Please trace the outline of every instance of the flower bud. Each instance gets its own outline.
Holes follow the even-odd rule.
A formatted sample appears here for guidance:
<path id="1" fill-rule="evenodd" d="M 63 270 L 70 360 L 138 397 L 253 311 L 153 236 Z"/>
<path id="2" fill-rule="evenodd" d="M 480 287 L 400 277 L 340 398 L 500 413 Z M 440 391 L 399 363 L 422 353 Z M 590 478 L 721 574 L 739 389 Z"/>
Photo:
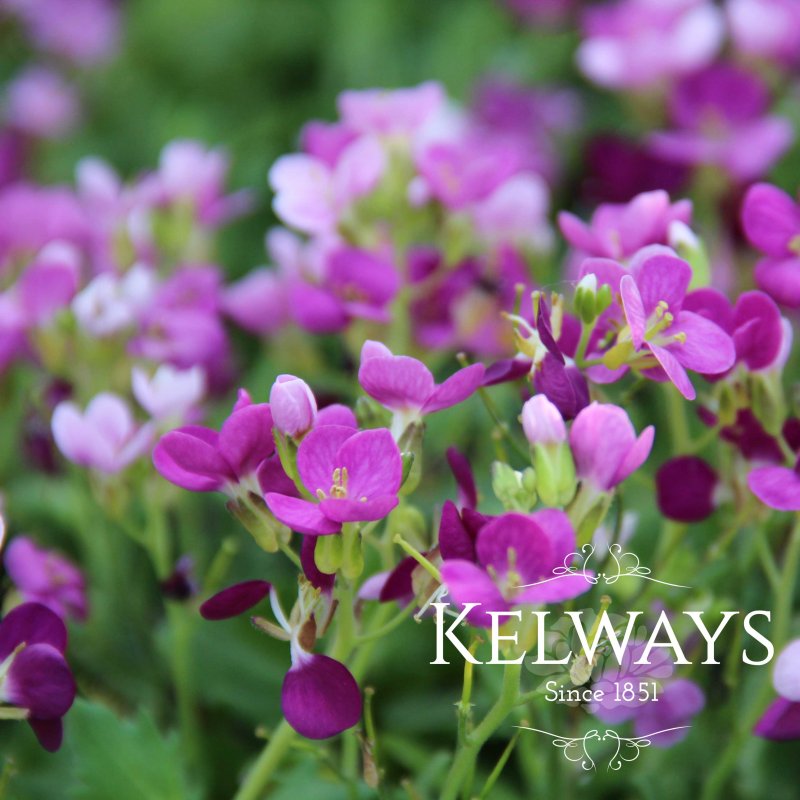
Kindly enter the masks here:
<path id="1" fill-rule="evenodd" d="M 536 502 L 536 476 L 532 468 L 528 468 L 523 471 L 516 471 L 507 464 L 502 462 L 494 462 L 492 466 L 492 485 L 494 493 L 506 509 L 526 513 L 532 509 Z"/>
<path id="2" fill-rule="evenodd" d="M 525 435 L 531 445 L 539 443 L 544 444 L 554 444 L 566 441 L 567 435 L 566 428 L 561 414 L 555 405 L 543 394 L 537 394 L 525 403 L 522 410 L 521 421 Z"/>
<path id="3" fill-rule="evenodd" d="M 316 400 L 309 386 L 301 379 L 291 375 L 283 374 L 277 377 L 270 393 L 270 405 L 275 427 L 283 434 L 293 437 L 298 437 L 305 433 L 313 426 L 317 413 L 317 405 Z"/>
<path id="4" fill-rule="evenodd" d="M 596 305 L 597 285 L 597 278 L 592 272 L 584 276 L 579 282 L 575 290 L 574 301 L 574 306 L 578 315 L 584 323 L 589 324 L 595 320 L 597 315 Z"/>

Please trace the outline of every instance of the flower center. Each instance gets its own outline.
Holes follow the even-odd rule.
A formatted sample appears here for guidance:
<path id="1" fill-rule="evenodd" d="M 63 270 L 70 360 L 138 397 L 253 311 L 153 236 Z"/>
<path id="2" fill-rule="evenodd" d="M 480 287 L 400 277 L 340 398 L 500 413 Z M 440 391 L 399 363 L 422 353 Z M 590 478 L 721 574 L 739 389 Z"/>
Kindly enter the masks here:
<path id="1" fill-rule="evenodd" d="M 333 482 L 329 492 L 330 497 L 335 498 L 346 498 L 347 496 L 348 472 L 346 467 L 334 469 L 332 478 Z"/>

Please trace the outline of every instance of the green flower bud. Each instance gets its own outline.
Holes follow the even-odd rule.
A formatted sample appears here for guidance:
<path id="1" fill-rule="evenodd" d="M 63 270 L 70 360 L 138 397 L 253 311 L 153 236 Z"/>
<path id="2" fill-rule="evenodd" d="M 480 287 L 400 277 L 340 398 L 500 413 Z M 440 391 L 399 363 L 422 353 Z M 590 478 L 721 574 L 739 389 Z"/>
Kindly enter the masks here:
<path id="1" fill-rule="evenodd" d="M 533 461 L 536 477 L 536 487 L 542 501 L 545 505 L 554 507 L 564 506 L 571 501 L 575 493 L 577 484 L 574 463 L 571 451 L 567 442 L 549 444 L 538 443 L 533 446 Z"/>
<path id="2" fill-rule="evenodd" d="M 526 513 L 532 509 L 536 502 L 536 487 L 537 479 L 533 469 L 529 468 L 523 471 L 516 471 L 507 464 L 502 462 L 494 462 L 492 466 L 492 485 L 494 493 L 506 509 Z"/>

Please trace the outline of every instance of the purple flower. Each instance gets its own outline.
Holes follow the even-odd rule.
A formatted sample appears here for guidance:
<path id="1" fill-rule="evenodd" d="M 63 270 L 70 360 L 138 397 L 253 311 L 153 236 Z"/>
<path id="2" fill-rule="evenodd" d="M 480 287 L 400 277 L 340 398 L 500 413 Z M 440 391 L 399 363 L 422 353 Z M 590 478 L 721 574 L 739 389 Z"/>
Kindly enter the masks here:
<path id="1" fill-rule="evenodd" d="M 556 444 L 566 441 L 567 434 L 563 419 L 557 407 L 543 394 L 538 394 L 528 400 L 523 406 L 521 416 L 522 425 L 526 438 L 530 444 Z"/>
<path id="2" fill-rule="evenodd" d="M 650 146 L 657 155 L 680 164 L 718 166 L 737 181 L 744 182 L 759 178 L 779 159 L 792 143 L 794 136 L 790 122 L 784 118 L 767 115 L 769 100 L 768 90 L 760 78 L 738 67 L 722 63 L 684 79 L 676 88 L 671 99 L 671 117 L 676 130 L 655 133 L 650 136 Z"/>
<path id="3" fill-rule="evenodd" d="M 304 437 L 298 449 L 297 465 L 301 481 L 313 500 L 302 499 L 275 492 L 265 493 L 265 501 L 276 518 L 297 532 L 312 535 L 325 535 L 337 533 L 345 522 L 381 520 L 397 505 L 402 475 L 401 454 L 388 429 L 377 429 L 358 432 L 352 428 L 338 425 L 324 425 L 314 429 Z"/>
<path id="4" fill-rule="evenodd" d="M 703 459 L 692 456 L 681 456 L 669 460 L 662 465 L 656 474 L 657 503 L 660 511 L 666 518 L 681 522 L 689 523 L 702 521 L 712 514 L 716 506 L 715 491 L 719 483 L 719 479 L 715 470 Z"/>
<path id="5" fill-rule="evenodd" d="M 149 450 L 153 431 L 149 424 L 139 426 L 135 423 L 128 406 L 122 398 L 110 393 L 101 393 L 92 399 L 83 413 L 72 401 L 64 401 L 58 404 L 53 414 L 52 423 L 53 436 L 58 447 L 64 456 L 74 463 L 108 474 L 114 474 L 122 470 Z"/>
<path id="6" fill-rule="evenodd" d="M 757 184 L 750 189 L 745 197 L 742 208 L 742 223 L 749 242 L 767 256 L 757 263 L 755 274 L 758 285 L 779 302 L 791 308 L 800 308 L 800 206 L 781 190 L 767 184 Z"/>
<path id="7" fill-rule="evenodd" d="M 7 88 L 6 107 L 6 118 L 11 126 L 35 137 L 58 139 L 69 133 L 77 121 L 79 110 L 79 103 L 74 89 L 58 73 L 44 67 L 32 66 L 17 75 Z"/>
<path id="8" fill-rule="evenodd" d="M 153 463 L 161 475 L 171 482 L 185 489 L 202 492 L 219 491 L 235 498 L 242 491 L 260 492 L 257 474 L 259 468 L 274 470 L 283 488 L 290 483 L 277 460 L 272 430 L 273 420 L 269 404 L 251 404 L 245 394 L 218 432 L 202 426 L 184 426 L 162 436 L 153 451 Z"/>
<path id="9" fill-rule="evenodd" d="M 627 413 L 617 405 L 593 403 L 579 413 L 572 424 L 569 439 L 575 462 L 577 476 L 600 492 L 608 492 L 624 480 L 644 463 L 651 451 L 654 435 L 654 426 L 649 426 L 637 437 Z"/>
<path id="10" fill-rule="evenodd" d="M 362 704 L 360 689 L 349 670 L 340 662 L 328 656 L 309 652 L 315 644 L 318 613 L 322 611 L 320 626 L 330 612 L 329 601 L 322 595 L 316 599 L 301 588 L 301 597 L 294 611 L 287 617 L 282 610 L 274 589 L 265 581 L 253 580 L 227 588 L 205 602 L 201 607 L 201 614 L 208 620 L 222 620 L 241 614 L 254 606 L 269 595 L 274 614 L 280 628 L 269 623 L 269 633 L 290 642 L 292 665 L 285 676 L 281 693 L 281 707 L 286 720 L 302 736 L 314 740 L 330 738 L 357 724 L 361 716 Z M 253 618 L 256 625 L 263 621 Z"/>
<path id="11" fill-rule="evenodd" d="M 36 602 L 46 606 L 64 619 L 71 617 L 82 621 L 86 618 L 88 609 L 85 580 L 80 570 L 64 557 L 39 547 L 30 538 L 23 536 L 16 536 L 5 550 L 4 565 L 8 575 L 20 593 L 25 602 Z"/>
<path id="12" fill-rule="evenodd" d="M 796 63 L 800 54 L 800 8 L 794 0 L 727 0 L 726 9 L 732 38 L 736 49 L 743 53 L 760 56 L 778 62 L 783 65 L 791 65 Z"/>
<path id="13" fill-rule="evenodd" d="M 626 364 L 631 362 L 645 376 L 658 381 L 670 380 L 688 400 L 697 396 L 687 374 L 686 369 L 710 375 L 726 372 L 734 363 L 736 356 L 734 343 L 725 331 L 705 317 L 683 309 L 683 303 L 692 275 L 691 267 L 667 249 L 655 246 L 640 251 L 629 274 L 613 262 L 599 259 L 587 259 L 581 269 L 582 275 L 596 273 L 599 284 L 607 283 L 619 294 L 628 333 L 617 336 L 616 345 L 603 356 L 604 367 L 592 368 L 591 377 L 604 382 L 614 379 L 627 369 Z M 599 339 L 607 335 L 610 322 L 619 311 L 613 306 L 601 316 L 589 345 L 590 352 Z"/>
<path id="14" fill-rule="evenodd" d="M 271 334 L 280 329 L 288 319 L 290 309 L 288 303 L 288 286 L 282 275 L 272 269 L 260 268 L 252 271 L 242 279 L 227 286 L 224 291 L 221 303 L 224 311 L 237 325 L 252 333 L 260 335 Z"/>
<path id="15" fill-rule="evenodd" d="M 600 85 L 611 88 L 642 89 L 652 87 L 670 78 L 694 72 L 711 62 L 721 45 L 724 37 L 724 17 L 708 0 L 666 0 L 662 3 L 643 0 L 617 0 L 590 6 L 583 15 L 583 30 L 585 38 L 577 53 L 578 66 L 589 78 Z"/>
<path id="16" fill-rule="evenodd" d="M 292 375 L 284 374 L 277 376 L 270 392 L 270 404 L 275 428 L 281 433 L 291 437 L 297 437 L 305 433 L 314 425 L 317 414 L 317 404 L 315 396 L 306 382 Z"/>
<path id="17" fill-rule="evenodd" d="M 343 91 L 338 97 L 337 106 L 344 125 L 348 128 L 363 134 L 370 134 L 402 136 L 413 136 L 443 108 L 446 98 L 442 85 L 431 81 L 414 87 L 391 90 L 377 89 Z"/>
<path id="18" fill-rule="evenodd" d="M 774 740 L 791 740 L 800 738 L 800 640 L 796 639 L 789 643 L 776 660 L 773 675 L 773 684 L 779 696 L 769 707 L 754 728 L 754 733 L 764 738 Z"/>
<path id="19" fill-rule="evenodd" d="M 424 416 L 450 407 L 462 402 L 473 394 L 481 384 L 485 369 L 482 364 L 474 364 L 459 370 L 441 384 L 437 385 L 430 371 L 421 361 L 408 356 L 395 356 L 383 343 L 367 340 L 362 347 L 359 381 L 365 392 L 394 413 L 393 431 L 399 436 L 409 424 L 420 419 Z"/>
<path id="20" fill-rule="evenodd" d="M 7 614 L 0 623 L 0 701 L 21 709 L 45 750 L 53 752 L 59 749 L 63 736 L 62 719 L 74 701 L 76 687 L 69 667 L 64 657 L 67 643 L 67 630 L 61 618 L 41 603 L 24 603 Z"/>
<path id="21" fill-rule="evenodd" d="M 574 248 L 587 255 L 622 260 L 629 258 L 646 245 L 667 243 L 670 225 L 677 220 L 690 225 L 692 212 L 692 201 L 684 200 L 671 204 L 669 196 L 663 189 L 639 194 L 627 203 L 617 204 L 602 204 L 595 211 L 588 225 L 569 212 L 559 212 L 558 223 L 563 235 Z"/>
<path id="22" fill-rule="evenodd" d="M 474 625 L 490 628 L 492 620 L 487 611 L 507 611 L 518 605 L 557 602 L 573 598 L 589 590 L 591 585 L 582 574 L 570 574 L 554 577 L 553 569 L 568 565 L 569 557 L 576 546 L 575 535 L 568 518 L 562 511 L 546 509 L 529 515 L 509 513 L 496 517 L 478 531 L 475 541 L 476 563 L 462 558 L 446 559 L 441 568 L 442 578 L 455 604 L 478 603 L 482 604 L 471 610 L 467 618 Z"/>
<path id="23" fill-rule="evenodd" d="M 781 466 L 762 466 L 751 471 L 748 476 L 748 485 L 751 491 L 761 502 L 771 508 L 782 511 L 800 511 L 800 458 L 793 468 Z"/>

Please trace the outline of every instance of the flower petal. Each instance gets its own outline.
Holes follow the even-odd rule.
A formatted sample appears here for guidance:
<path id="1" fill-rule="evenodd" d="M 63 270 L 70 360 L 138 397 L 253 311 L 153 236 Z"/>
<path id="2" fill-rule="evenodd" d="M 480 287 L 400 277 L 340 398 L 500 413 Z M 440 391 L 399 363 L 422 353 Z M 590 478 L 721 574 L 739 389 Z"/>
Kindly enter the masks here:
<path id="1" fill-rule="evenodd" d="M 45 720 L 33 718 L 29 718 L 28 722 L 41 746 L 48 752 L 55 752 L 60 749 L 63 739 L 63 723 L 61 719 L 49 719 Z"/>
<path id="2" fill-rule="evenodd" d="M 767 255 L 779 258 L 787 254 L 791 240 L 800 233 L 800 209 L 790 196 L 776 187 L 761 183 L 751 187 L 745 196 L 742 207 L 742 223 L 749 242 Z"/>
<path id="3" fill-rule="evenodd" d="M 458 371 L 437 387 L 425 403 L 422 409 L 422 414 L 428 414 L 451 407 L 462 402 L 471 396 L 482 383 L 485 371 L 485 367 L 481 364 L 473 364 Z"/>
<path id="4" fill-rule="evenodd" d="M 235 481 L 236 477 L 227 462 L 218 452 L 218 435 L 215 431 L 197 426 L 189 426 L 168 432 L 159 441 L 153 451 L 153 463 L 160 474 L 166 479 L 174 484 L 191 491 L 207 492 L 220 490 L 226 481 Z"/>
<path id="5" fill-rule="evenodd" d="M 314 429 L 305 436 L 299 446 L 297 456 L 297 466 L 300 477 L 307 490 L 315 495 L 320 489 L 326 496 L 331 490 L 334 471 L 342 465 L 338 455 L 340 449 L 348 439 L 355 435 L 354 429 L 346 426 L 334 425 L 323 425 Z"/>
<path id="6" fill-rule="evenodd" d="M 674 355 L 667 348 L 661 347 L 651 343 L 646 343 L 647 348 L 652 352 L 669 379 L 687 400 L 695 400 L 696 393 L 689 379 L 685 369 Z"/>
<path id="7" fill-rule="evenodd" d="M 383 519 L 397 506 L 399 499 L 395 493 L 391 495 L 382 495 L 365 500 L 342 498 L 327 498 L 321 501 L 320 508 L 323 514 L 330 520 L 334 520 L 341 523 L 360 521 L 375 521 Z"/>
<path id="8" fill-rule="evenodd" d="M 474 539 L 469 530 L 464 524 L 454 503 L 449 500 L 443 505 L 438 537 L 440 551 L 443 559 L 458 559 L 472 561 L 476 560 Z"/>
<path id="9" fill-rule="evenodd" d="M 491 618 L 486 611 L 509 611 L 510 605 L 505 599 L 486 571 L 471 562 L 455 559 L 445 561 L 441 568 L 442 579 L 448 590 L 451 599 L 459 613 L 464 605 L 470 603 L 480 604 L 469 612 L 467 619 L 471 624 L 483 627 L 491 627 Z"/>
<path id="10" fill-rule="evenodd" d="M 765 259 L 756 264 L 755 275 L 756 282 L 759 288 L 766 292 L 779 303 L 793 309 L 800 308 L 800 257 L 793 257 L 784 259 Z"/>
<path id="11" fill-rule="evenodd" d="M 649 257 L 636 266 L 635 273 L 636 283 L 640 291 L 645 313 L 649 316 L 660 302 L 666 302 L 669 311 L 675 315 L 680 311 L 683 300 L 692 278 L 692 269 L 686 262 L 676 256 L 658 253 Z"/>
<path id="12" fill-rule="evenodd" d="M 402 478 L 402 461 L 399 449 L 388 429 L 380 428 L 360 432 L 350 436 L 340 447 L 336 465 L 347 470 L 347 497 L 355 501 L 360 501 L 384 495 L 393 495 L 398 492 Z"/>
<path id="13" fill-rule="evenodd" d="M 521 584 L 533 582 L 543 577 L 549 577 L 556 563 L 554 557 L 554 546 L 549 537 L 531 516 L 517 513 L 506 513 L 493 520 L 479 531 L 476 541 L 476 550 L 478 561 L 485 567 L 492 567 L 501 579 L 512 569 L 518 576 Z"/>
<path id="14" fill-rule="evenodd" d="M 361 717 L 362 701 L 358 684 L 345 666 L 332 658 L 318 654 L 304 654 L 287 673 L 283 683 L 281 702 L 283 713 L 290 725 L 300 734 L 310 739 L 325 739 L 336 735 L 357 724 Z"/>
<path id="15" fill-rule="evenodd" d="M 685 334 L 685 341 L 677 340 L 669 343 L 666 348 L 680 363 L 683 367 L 702 374 L 713 375 L 726 372 L 733 366 L 736 360 L 736 350 L 733 340 L 723 329 L 703 316 L 686 311 L 681 311 L 675 323 L 666 332 L 669 336 L 679 332 Z"/>
<path id="16" fill-rule="evenodd" d="M 702 459 L 694 456 L 681 456 L 669 460 L 662 465 L 656 474 L 657 501 L 660 512 L 667 518 L 676 521 L 690 523 L 702 521 L 712 514 L 715 508 L 714 492 L 718 483 L 718 477 L 713 468 Z"/>
<path id="17" fill-rule="evenodd" d="M 243 477 L 254 472 L 262 461 L 272 455 L 276 451 L 272 432 L 273 420 L 269 404 L 253 404 L 233 413 L 222 426 L 219 436 L 219 452 L 231 466 L 238 477 Z"/>
<path id="18" fill-rule="evenodd" d="M 230 586 L 214 595 L 203 603 L 200 607 L 200 613 L 203 618 L 213 621 L 228 619 L 240 615 L 256 605 L 269 594 L 271 586 L 268 582 L 261 580 L 251 580 Z"/>
<path id="19" fill-rule="evenodd" d="M 785 647 L 775 662 L 773 677 L 773 683 L 776 690 L 782 697 L 792 701 L 800 701 L 800 639 L 795 639 Z"/>
<path id="20" fill-rule="evenodd" d="M 387 408 L 394 410 L 421 409 L 433 392 L 435 387 L 433 376 L 425 365 L 419 360 L 406 356 L 392 356 L 390 357 L 372 357 L 362 362 L 359 371 L 359 381 L 365 392 Z"/>
<path id="21" fill-rule="evenodd" d="M 769 707 L 753 729 L 755 734 L 769 740 L 779 741 L 800 739 L 800 702 L 793 702 L 779 696 Z"/>
<path id="22" fill-rule="evenodd" d="M 267 493 L 264 498 L 270 510 L 278 520 L 299 533 L 317 536 L 338 533 L 341 525 L 323 515 L 318 505 L 309 501 L 275 493 Z"/>
<path id="23" fill-rule="evenodd" d="M 750 489 L 762 503 L 774 509 L 784 511 L 800 511 L 800 478 L 794 470 L 785 467 L 775 466 L 764 466 L 751 471 L 748 477 L 748 484 Z"/>
<path id="24" fill-rule="evenodd" d="M 37 644 L 48 644 L 62 653 L 66 650 L 67 640 L 67 630 L 61 618 L 41 603 L 24 603 L 11 610 L 0 622 L 0 662 L 10 655 L 18 645 L 24 642 L 29 646 Z"/>
<path id="25" fill-rule="evenodd" d="M 626 319 L 631 331 L 631 339 L 635 349 L 639 350 L 642 344 L 646 327 L 646 315 L 641 295 L 632 275 L 624 275 L 620 283 L 620 293 Z"/>
<path id="26" fill-rule="evenodd" d="M 51 719 L 63 716 L 70 708 L 75 698 L 76 686 L 69 667 L 61 651 L 48 644 L 28 644 L 13 659 L 7 676 L 4 690 L 9 701 L 18 707 L 29 709 L 31 716 L 43 719 Z"/>

